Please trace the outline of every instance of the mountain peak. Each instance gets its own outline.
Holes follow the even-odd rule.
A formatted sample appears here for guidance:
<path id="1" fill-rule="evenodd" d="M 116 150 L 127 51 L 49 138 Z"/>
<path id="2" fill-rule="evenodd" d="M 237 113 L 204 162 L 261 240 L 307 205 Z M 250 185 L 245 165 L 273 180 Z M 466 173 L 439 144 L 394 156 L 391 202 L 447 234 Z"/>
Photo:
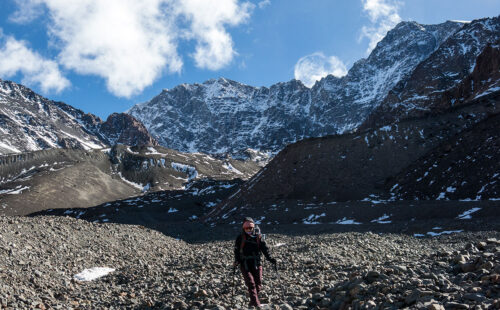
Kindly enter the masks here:
<path id="1" fill-rule="evenodd" d="M 0 144 L 0 154 L 18 153 L 56 148 L 94 149 L 103 148 L 110 142 L 128 143 L 142 145 L 153 145 L 157 142 L 151 137 L 144 126 L 132 116 L 125 114 L 112 114 L 105 123 L 98 117 L 90 113 L 86 113 L 67 104 L 50 100 L 36 93 L 29 88 L 11 81 L 0 80 L 0 130 L 2 137 Z M 124 124 L 121 126 L 113 126 L 109 123 L 118 124 Z M 116 136 L 122 139 L 112 139 Z"/>
<path id="2" fill-rule="evenodd" d="M 276 153 L 286 145 L 301 139 L 343 133 L 356 129 L 384 101 L 387 96 L 406 84 L 415 70 L 427 59 L 437 51 L 448 38 L 457 36 L 458 31 L 466 26 L 462 23 L 450 21 L 435 25 L 424 25 L 411 21 L 400 23 L 386 35 L 367 58 L 356 62 L 345 77 L 339 78 L 330 75 L 320 80 L 311 88 L 305 87 L 301 81 L 293 80 L 277 83 L 268 87 L 257 88 L 224 78 L 211 79 L 201 84 L 184 84 L 169 91 L 164 92 L 147 103 L 135 106 L 129 112 L 143 122 L 155 137 L 159 137 L 159 143 L 164 146 L 183 151 L 195 151 L 209 153 L 228 152 L 237 156 L 249 148 Z M 463 41 L 465 46 L 475 49 L 485 42 Z M 476 54 L 465 55 L 468 62 L 474 62 Z M 439 68 L 447 59 L 443 57 L 435 66 Z M 456 74 L 454 70 L 446 74 Z"/>
<path id="3" fill-rule="evenodd" d="M 149 133 L 142 123 L 129 114 L 123 113 L 114 113 L 109 115 L 106 121 L 100 126 L 100 131 L 107 139 L 109 145 L 121 144 L 137 146 L 154 146 L 159 144 Z"/>

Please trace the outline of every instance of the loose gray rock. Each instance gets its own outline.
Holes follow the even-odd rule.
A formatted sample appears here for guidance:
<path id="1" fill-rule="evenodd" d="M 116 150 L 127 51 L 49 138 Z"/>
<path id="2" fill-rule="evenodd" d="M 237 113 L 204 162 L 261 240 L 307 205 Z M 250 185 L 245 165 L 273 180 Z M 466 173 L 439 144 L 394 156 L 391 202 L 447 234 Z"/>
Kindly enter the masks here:
<path id="1" fill-rule="evenodd" d="M 191 244 L 168 237 L 156 231 L 139 226 L 94 223 L 62 217 L 0 217 L 0 305 L 4 308 L 66 309 L 70 308 L 89 309 L 111 308 L 118 309 L 246 309 L 249 301 L 243 280 L 239 272 L 233 277 L 231 269 L 234 240 L 219 241 Z M 343 233 L 301 236 L 267 235 L 271 253 L 285 268 L 280 268 L 278 277 L 269 264 L 264 263 L 264 286 L 260 296 L 267 309 L 334 309 L 347 308 L 364 309 L 379 308 L 440 309 L 446 308 L 467 309 L 480 305 L 483 309 L 500 307 L 499 273 L 500 257 L 495 251 L 498 246 L 494 240 L 500 239 L 500 232 L 478 232 L 428 238 L 418 238 L 400 234 Z M 92 281 L 84 282 L 75 280 L 74 275 L 92 267 L 115 268 L 114 272 Z"/>

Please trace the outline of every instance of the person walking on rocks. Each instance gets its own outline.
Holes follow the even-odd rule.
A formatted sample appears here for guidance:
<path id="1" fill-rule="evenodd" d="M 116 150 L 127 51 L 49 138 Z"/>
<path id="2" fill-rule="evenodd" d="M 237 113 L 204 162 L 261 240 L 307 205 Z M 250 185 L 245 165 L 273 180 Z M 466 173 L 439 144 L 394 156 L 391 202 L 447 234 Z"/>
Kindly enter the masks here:
<path id="1" fill-rule="evenodd" d="M 258 295 L 262 287 L 262 275 L 261 252 L 268 261 L 275 265 L 278 261 L 270 256 L 268 248 L 260 233 L 256 228 L 255 224 L 252 218 L 248 217 L 244 219 L 242 227 L 242 232 L 236 239 L 234 251 L 234 257 L 235 259 L 234 266 L 239 266 L 249 293 L 250 299 L 249 307 L 260 307 L 260 303 Z"/>

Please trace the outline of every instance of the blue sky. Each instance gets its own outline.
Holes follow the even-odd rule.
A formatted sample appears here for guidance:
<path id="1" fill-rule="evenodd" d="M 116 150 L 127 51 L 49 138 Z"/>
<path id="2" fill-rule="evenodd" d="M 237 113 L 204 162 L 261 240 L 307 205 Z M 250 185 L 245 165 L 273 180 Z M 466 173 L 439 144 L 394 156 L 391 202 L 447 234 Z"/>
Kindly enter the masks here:
<path id="1" fill-rule="evenodd" d="M 105 0 L 0 0 L 0 78 L 24 84 L 52 100 L 59 100 L 105 119 L 111 112 L 123 112 L 135 104 L 149 100 L 166 88 L 172 88 L 181 83 L 200 83 L 211 78 L 224 77 L 255 86 L 266 86 L 296 78 L 309 85 L 326 74 L 344 75 L 354 62 L 366 56 L 385 33 L 398 22 L 411 20 L 424 24 L 433 24 L 451 20 L 469 20 L 500 15 L 500 0 L 246 0 Z"/>

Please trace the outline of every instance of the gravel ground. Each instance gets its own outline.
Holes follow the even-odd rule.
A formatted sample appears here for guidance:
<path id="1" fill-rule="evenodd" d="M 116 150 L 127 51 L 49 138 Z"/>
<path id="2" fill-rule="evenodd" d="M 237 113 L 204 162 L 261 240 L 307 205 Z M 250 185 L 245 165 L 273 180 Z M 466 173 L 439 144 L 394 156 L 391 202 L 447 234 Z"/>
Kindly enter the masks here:
<path id="1" fill-rule="evenodd" d="M 137 226 L 114 224 L 100 224 L 63 217 L 0 217 L 0 308 L 17 309 L 104 309 L 244 309 L 248 301 L 241 276 L 232 277 L 232 240 L 191 244 L 168 237 L 156 231 Z M 261 301 L 270 309 L 500 309 L 500 232 L 461 233 L 430 238 L 417 238 L 402 234 L 342 233 L 302 236 L 267 235 L 271 252 L 282 264 L 277 274 L 268 264 L 264 266 L 264 290 L 261 294 Z M 76 281 L 73 276 L 91 267 L 107 267 L 117 269 L 108 275 L 89 282 Z M 233 297 L 233 279 L 235 283 Z"/>

